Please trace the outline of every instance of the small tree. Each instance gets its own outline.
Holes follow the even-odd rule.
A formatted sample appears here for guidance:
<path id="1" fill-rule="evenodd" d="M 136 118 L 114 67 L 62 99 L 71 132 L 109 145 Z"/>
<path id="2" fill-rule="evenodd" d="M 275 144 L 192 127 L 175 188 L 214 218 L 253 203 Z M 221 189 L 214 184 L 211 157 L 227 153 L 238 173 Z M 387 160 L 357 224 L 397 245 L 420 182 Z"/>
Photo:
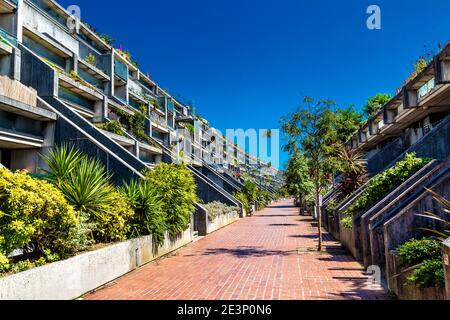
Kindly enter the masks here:
<path id="1" fill-rule="evenodd" d="M 302 211 L 308 194 L 312 193 L 313 189 L 313 184 L 309 176 L 308 159 L 297 149 L 289 160 L 287 164 L 286 169 L 284 174 L 285 178 L 286 187 L 290 195 L 294 196 L 299 200 L 300 206 L 300 211 Z"/>
<path id="2" fill-rule="evenodd" d="M 335 115 L 334 111 L 335 103 L 330 100 L 320 100 L 316 101 L 309 97 L 305 97 L 302 106 L 294 113 L 282 119 L 282 126 L 288 140 L 285 146 L 285 150 L 292 153 L 299 149 L 302 151 L 309 161 L 310 175 L 314 188 L 315 208 L 315 214 L 318 221 L 319 239 L 318 250 L 322 251 L 322 228 L 320 200 L 320 196 L 323 189 L 330 180 L 333 165 L 332 156 L 333 150 L 332 145 L 336 139 L 336 133 L 334 125 L 335 121 Z"/>

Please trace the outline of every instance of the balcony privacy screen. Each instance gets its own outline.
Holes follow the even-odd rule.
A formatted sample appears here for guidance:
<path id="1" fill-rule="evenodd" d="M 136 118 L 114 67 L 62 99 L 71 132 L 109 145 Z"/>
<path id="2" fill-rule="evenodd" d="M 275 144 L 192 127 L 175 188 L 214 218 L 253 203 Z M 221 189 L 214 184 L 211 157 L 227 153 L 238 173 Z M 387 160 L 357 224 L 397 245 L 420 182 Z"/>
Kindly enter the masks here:
<path id="1" fill-rule="evenodd" d="M 175 107 L 173 101 L 171 100 L 167 100 L 167 105 L 168 111 L 173 113 L 175 111 Z"/>
<path id="2" fill-rule="evenodd" d="M 17 47 L 17 39 L 12 35 L 8 32 L 2 28 L 0 28 L 0 37 L 5 40 L 10 44 Z"/>
<path id="3" fill-rule="evenodd" d="M 38 121 L 22 116 L 12 113 L 6 111 L 0 110 L 0 129 L 16 132 L 37 137 L 42 138 L 43 126 L 42 122 Z"/>
<path id="4" fill-rule="evenodd" d="M 122 80 L 127 81 L 128 79 L 128 67 L 118 59 L 115 59 L 115 75 L 122 79 Z"/>
<path id="5" fill-rule="evenodd" d="M 87 109 L 91 111 L 94 111 L 94 102 L 83 97 L 63 87 L 60 87 L 58 93 L 59 97 L 72 103 Z"/>

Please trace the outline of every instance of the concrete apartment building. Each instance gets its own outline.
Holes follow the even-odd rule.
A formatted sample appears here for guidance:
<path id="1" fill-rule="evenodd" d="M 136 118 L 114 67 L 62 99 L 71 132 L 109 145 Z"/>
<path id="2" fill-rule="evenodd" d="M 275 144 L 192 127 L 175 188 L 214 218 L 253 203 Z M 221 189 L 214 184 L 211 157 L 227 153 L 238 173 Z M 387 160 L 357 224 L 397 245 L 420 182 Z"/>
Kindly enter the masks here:
<path id="1" fill-rule="evenodd" d="M 430 163 L 413 175 L 407 181 L 384 197 L 377 203 L 354 215 L 351 229 L 345 228 L 340 223 L 344 213 L 366 189 L 367 183 L 351 196 L 343 201 L 331 212 L 327 211 L 323 216 L 323 223 L 335 238 L 339 239 L 350 252 L 367 267 L 372 265 L 379 266 L 390 290 L 405 298 L 441 298 L 440 294 L 433 292 L 428 296 L 412 295 L 413 289 L 406 295 L 403 283 L 407 280 L 398 277 L 399 271 L 398 255 L 395 250 L 400 245 L 412 238 L 420 238 L 427 235 L 419 229 L 437 227 L 431 220 L 418 216 L 427 212 L 443 212 L 426 188 L 431 189 L 445 198 L 450 199 L 450 43 L 439 52 L 422 72 L 407 81 L 392 99 L 360 129 L 352 137 L 347 144 L 349 148 L 362 151 L 367 159 L 368 172 L 371 177 L 393 166 L 408 153 L 415 152 L 418 157 L 424 157 L 434 159 Z M 336 195 L 335 189 L 324 198 L 324 209 Z M 448 273 L 448 294 L 450 298 L 450 273 Z M 444 246 L 444 251 L 450 252 L 449 246 Z M 450 266 L 446 265 L 447 272 L 450 272 Z"/>
<path id="2" fill-rule="evenodd" d="M 13 170 L 26 169 L 32 173 L 39 173 L 45 165 L 40 156 L 56 145 L 64 143 L 77 147 L 85 153 L 102 161 L 117 183 L 139 176 L 145 168 L 151 168 L 161 162 L 185 161 L 197 181 L 199 197 L 205 202 L 218 201 L 234 205 L 241 205 L 232 195 L 242 189 L 242 175 L 245 171 L 258 183 L 261 189 L 273 192 L 282 184 L 281 173 L 277 170 L 250 155 L 222 136 L 215 137 L 207 121 L 194 114 L 191 107 L 181 102 L 163 89 L 131 60 L 129 54 L 113 47 L 87 25 L 81 22 L 78 28 L 69 28 L 70 13 L 53 0 L 0 0 L 0 163 Z M 143 110 L 142 105 L 146 110 L 143 132 L 136 133 L 130 126 L 130 118 Z M 105 123 L 118 120 L 123 126 L 123 134 L 112 133 L 104 129 Z"/>

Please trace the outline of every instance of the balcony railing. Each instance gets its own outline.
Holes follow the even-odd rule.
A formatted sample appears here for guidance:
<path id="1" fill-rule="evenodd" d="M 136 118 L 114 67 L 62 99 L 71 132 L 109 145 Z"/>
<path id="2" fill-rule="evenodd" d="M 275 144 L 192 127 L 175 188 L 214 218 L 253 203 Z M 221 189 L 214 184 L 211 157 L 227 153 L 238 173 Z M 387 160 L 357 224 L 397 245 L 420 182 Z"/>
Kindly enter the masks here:
<path id="1" fill-rule="evenodd" d="M 167 107 L 168 111 L 173 113 L 175 111 L 175 107 L 173 101 L 171 100 L 167 100 Z"/>
<path id="2" fill-rule="evenodd" d="M 136 95 L 145 101 L 149 101 L 150 100 L 150 96 L 148 92 L 137 82 L 133 80 L 129 79 L 128 86 L 129 84 L 129 90 Z"/>
<path id="3" fill-rule="evenodd" d="M 166 122 L 165 117 L 162 116 L 153 112 L 150 116 L 152 122 L 153 122 L 161 126 L 166 127 Z"/>
<path id="4" fill-rule="evenodd" d="M 6 111 L 0 110 L 0 129 L 18 133 L 23 134 L 29 135 L 35 137 L 42 138 L 43 126 L 42 122 L 19 115 L 12 113 Z"/>
<path id="5" fill-rule="evenodd" d="M 139 83 L 143 86 L 148 90 L 153 93 L 155 93 L 155 88 L 153 87 L 145 81 L 144 82 L 141 78 L 139 81 Z"/>
<path id="6" fill-rule="evenodd" d="M 434 89 L 436 84 L 434 76 L 433 78 L 429 80 L 426 84 L 419 88 L 418 92 L 417 93 L 418 100 L 420 100 L 424 97 Z"/>
<path id="7" fill-rule="evenodd" d="M 139 159 L 144 162 L 147 163 L 154 164 L 156 163 L 156 159 L 155 155 L 154 155 L 142 150 L 140 150 L 139 155 Z"/>
<path id="8" fill-rule="evenodd" d="M 1 28 L 0 29 L 0 37 L 2 38 L 12 45 L 17 47 L 17 41 L 16 37 L 15 37 L 7 31 Z"/>
<path id="9" fill-rule="evenodd" d="M 58 96 L 63 99 L 87 109 L 91 111 L 95 110 L 94 109 L 94 102 L 83 97 L 63 87 L 59 88 Z"/>
<path id="10" fill-rule="evenodd" d="M 128 67 L 118 59 L 115 59 L 115 67 L 114 69 L 115 75 L 126 82 L 128 79 Z"/>

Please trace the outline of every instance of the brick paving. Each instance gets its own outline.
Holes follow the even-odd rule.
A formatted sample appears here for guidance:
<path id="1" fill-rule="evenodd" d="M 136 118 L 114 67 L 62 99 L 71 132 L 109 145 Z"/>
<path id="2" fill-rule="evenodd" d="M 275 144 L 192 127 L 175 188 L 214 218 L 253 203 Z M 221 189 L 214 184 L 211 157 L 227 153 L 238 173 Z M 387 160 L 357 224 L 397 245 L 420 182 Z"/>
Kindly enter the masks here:
<path id="1" fill-rule="evenodd" d="M 179 250 L 176 254 L 149 264 L 84 297 L 84 299 L 101 300 L 124 300 L 128 299 L 141 300 L 190 300 L 194 299 L 223 300 L 241 299 L 246 300 L 277 300 L 368 299 L 386 299 L 384 290 L 370 288 L 367 284 L 367 278 L 360 264 L 344 251 L 328 234 L 324 235 L 325 245 L 328 249 L 326 253 L 313 252 L 308 249 L 317 247 L 317 234 L 316 223 L 309 217 L 299 216 L 289 201 L 282 201 L 248 218 L 243 219 Z"/>

